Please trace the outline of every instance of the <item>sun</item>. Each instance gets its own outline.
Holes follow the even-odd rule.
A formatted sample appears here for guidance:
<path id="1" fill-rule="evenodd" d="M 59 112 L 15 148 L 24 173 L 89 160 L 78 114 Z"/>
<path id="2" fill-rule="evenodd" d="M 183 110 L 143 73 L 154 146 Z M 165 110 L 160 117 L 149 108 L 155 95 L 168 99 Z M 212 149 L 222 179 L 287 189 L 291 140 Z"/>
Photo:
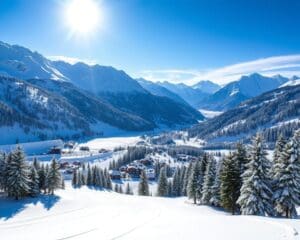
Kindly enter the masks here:
<path id="1" fill-rule="evenodd" d="M 94 31 L 96 31 L 99 26 L 100 22 L 100 8 L 98 4 L 99 3 L 94 0 L 70 0 L 66 3 L 65 14 L 66 22 L 67 26 L 71 29 L 72 34 L 76 34 L 85 35 L 92 33 Z"/>

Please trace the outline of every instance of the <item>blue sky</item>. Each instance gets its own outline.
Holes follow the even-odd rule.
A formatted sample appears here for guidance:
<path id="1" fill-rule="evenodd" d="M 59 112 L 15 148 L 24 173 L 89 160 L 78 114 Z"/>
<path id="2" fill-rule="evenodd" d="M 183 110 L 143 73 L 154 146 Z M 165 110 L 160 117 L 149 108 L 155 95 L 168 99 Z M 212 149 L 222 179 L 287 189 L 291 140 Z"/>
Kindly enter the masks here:
<path id="1" fill-rule="evenodd" d="M 47 56 L 62 56 L 76 58 L 122 69 L 135 77 L 142 76 L 154 81 L 163 80 L 191 83 L 204 78 L 210 78 L 218 82 L 225 82 L 235 78 L 242 74 L 254 71 L 265 72 L 269 74 L 282 73 L 289 75 L 300 72 L 299 68 L 300 60 L 300 16 L 300 1 L 294 0 L 166 0 L 98 0 L 103 20 L 95 33 L 88 36 L 70 36 L 69 31 L 65 23 L 65 6 L 70 0 L 0 0 L 0 40 L 10 43 L 22 45 L 38 51 Z"/>

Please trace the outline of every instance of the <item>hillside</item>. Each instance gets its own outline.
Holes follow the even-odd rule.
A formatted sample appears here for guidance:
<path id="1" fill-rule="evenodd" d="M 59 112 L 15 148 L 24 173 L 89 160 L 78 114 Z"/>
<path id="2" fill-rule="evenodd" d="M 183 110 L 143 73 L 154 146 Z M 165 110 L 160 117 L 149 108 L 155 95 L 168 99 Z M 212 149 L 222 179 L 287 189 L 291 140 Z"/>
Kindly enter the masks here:
<path id="1" fill-rule="evenodd" d="M 299 128 L 300 124 L 299 118 L 300 114 L 300 85 L 289 86 L 276 89 L 263 94 L 257 97 L 248 100 L 242 103 L 237 107 L 224 113 L 219 116 L 197 125 L 189 130 L 190 136 L 197 136 L 212 141 L 216 141 L 220 142 L 225 141 L 235 141 L 243 138 L 246 139 L 258 131 L 263 131 L 265 138 L 269 141 L 273 142 L 279 133 L 289 136 L 291 135 L 291 131 Z"/>
<path id="2" fill-rule="evenodd" d="M 38 198 L 28 198 L 18 202 L 0 198 L 0 226 L 2 238 L 6 240 L 28 240 L 41 238 L 45 240 L 62 239 L 132 239 L 159 239 L 194 239 L 199 237 L 204 239 L 245 240 L 265 240 L 284 239 L 291 240 L 296 239 L 299 226 L 297 219 L 290 220 L 250 216 L 232 216 L 222 211 L 204 206 L 197 206 L 189 204 L 185 198 L 164 198 L 131 196 L 104 191 L 94 190 L 84 187 L 80 189 L 72 189 L 68 183 L 65 190 L 59 190 L 55 196 L 42 196 Z"/>

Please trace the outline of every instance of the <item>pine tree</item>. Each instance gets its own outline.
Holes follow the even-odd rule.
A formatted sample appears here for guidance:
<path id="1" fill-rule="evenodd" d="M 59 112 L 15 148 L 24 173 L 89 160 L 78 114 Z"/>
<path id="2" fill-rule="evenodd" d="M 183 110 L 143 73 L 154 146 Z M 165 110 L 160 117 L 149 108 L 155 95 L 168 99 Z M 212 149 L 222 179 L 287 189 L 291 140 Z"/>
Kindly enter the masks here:
<path id="1" fill-rule="evenodd" d="M 241 180 L 240 175 L 240 170 L 239 163 L 235 161 L 233 156 L 231 153 L 224 159 L 222 167 L 223 166 L 221 174 L 221 196 L 220 194 L 221 206 L 223 207 L 229 211 L 234 215 L 237 209 L 237 205 L 236 202 L 239 197 L 240 193 Z"/>
<path id="2" fill-rule="evenodd" d="M 182 195 L 185 196 L 187 196 L 187 190 L 188 186 L 189 178 L 191 174 L 193 166 L 193 164 L 194 163 L 190 162 L 186 170 L 185 171 L 183 181 Z"/>
<path id="3" fill-rule="evenodd" d="M 105 187 L 108 189 L 112 190 L 112 184 L 110 176 L 106 168 L 105 169 L 103 174 L 105 181 Z"/>
<path id="4" fill-rule="evenodd" d="M 273 157 L 273 162 L 271 174 L 272 178 L 274 178 L 275 173 L 279 171 L 280 170 L 276 168 L 279 167 L 280 167 L 280 158 L 282 153 L 284 149 L 286 144 L 286 140 L 284 139 L 282 135 L 280 135 L 277 140 L 275 146 Z M 276 182 L 272 183 L 275 185 L 276 185 Z"/>
<path id="5" fill-rule="evenodd" d="M 201 168 L 200 161 L 198 161 L 194 163 L 189 177 L 187 189 L 187 194 L 190 200 L 192 198 L 195 205 L 197 203 L 197 199 L 199 199 L 199 182 L 200 182 L 202 177 L 201 174 Z"/>
<path id="6" fill-rule="evenodd" d="M 294 206 L 300 204 L 299 194 L 300 196 L 300 187 L 295 180 L 298 177 L 293 175 L 299 174 L 300 170 L 298 165 L 290 161 L 290 156 L 289 152 L 291 145 L 287 144 L 279 159 L 276 164 L 276 171 L 274 175 L 274 179 L 276 180 L 276 185 L 274 189 L 274 194 L 273 198 L 275 206 L 275 209 L 279 215 L 289 218 L 297 216 L 296 207 Z"/>
<path id="7" fill-rule="evenodd" d="M 48 188 L 49 193 L 53 195 L 55 190 L 61 187 L 61 174 L 59 170 L 59 165 L 55 159 L 53 159 L 50 164 L 48 173 L 47 174 L 47 178 L 46 176 Z"/>
<path id="8" fill-rule="evenodd" d="M 163 197 L 168 196 L 168 181 L 166 173 L 166 168 L 164 167 L 162 167 L 160 171 L 158 182 L 157 191 L 157 196 L 159 196 Z"/>
<path id="9" fill-rule="evenodd" d="M 213 187 L 216 175 L 216 162 L 214 158 L 211 158 L 207 166 L 206 172 L 205 172 L 203 185 L 201 203 L 204 204 L 210 204 L 210 201 L 213 195 Z"/>
<path id="10" fill-rule="evenodd" d="M 46 190 L 46 178 L 45 165 L 43 164 L 42 163 L 38 171 L 39 187 L 39 189 L 44 191 L 45 194 Z"/>
<path id="11" fill-rule="evenodd" d="M 129 195 L 133 195 L 131 188 L 129 183 L 127 183 L 126 186 L 125 194 Z"/>
<path id="12" fill-rule="evenodd" d="M 140 179 L 138 187 L 138 194 L 142 196 L 149 196 L 149 188 L 148 181 L 145 171 L 142 171 L 140 177 Z"/>
<path id="13" fill-rule="evenodd" d="M 13 197 L 17 200 L 22 197 L 26 196 L 29 192 L 30 188 L 29 183 L 30 183 L 29 174 L 29 168 L 27 164 L 26 163 L 24 153 L 22 149 L 18 146 L 14 151 L 9 154 L 8 153 L 7 162 L 7 186 L 8 196 Z"/>
<path id="14" fill-rule="evenodd" d="M 40 163 L 37 158 L 34 158 L 33 161 L 33 165 L 37 172 L 39 171 L 40 167 Z"/>
<path id="15" fill-rule="evenodd" d="M 65 187 L 65 183 L 64 178 L 62 178 L 61 185 L 61 189 L 63 189 L 64 191 Z"/>
<path id="16" fill-rule="evenodd" d="M 93 184 L 93 182 L 92 173 L 91 168 L 89 163 L 87 167 L 87 172 L 86 185 L 88 186 L 92 186 Z"/>
<path id="17" fill-rule="evenodd" d="M 214 183 L 214 184 L 212 187 L 212 196 L 209 202 L 213 206 L 219 207 L 221 204 L 221 178 L 223 163 L 223 159 L 220 159 L 218 163 L 217 162 L 216 173 Z"/>
<path id="18" fill-rule="evenodd" d="M 118 184 L 115 184 L 114 189 L 115 192 L 119 193 L 119 188 Z"/>
<path id="19" fill-rule="evenodd" d="M 119 193 L 122 194 L 123 194 L 123 188 L 121 184 L 119 186 Z"/>
<path id="20" fill-rule="evenodd" d="M 37 196 L 40 192 L 39 185 L 39 177 L 34 165 L 33 164 L 30 168 L 30 172 L 29 177 L 30 181 L 29 186 L 30 187 L 29 191 L 29 195 L 33 197 Z"/>
<path id="21" fill-rule="evenodd" d="M 174 174 L 172 184 L 172 191 L 170 195 L 176 196 L 180 196 L 181 194 L 182 189 L 181 188 L 181 175 L 180 168 L 177 168 Z"/>
<path id="22" fill-rule="evenodd" d="M 78 170 L 76 169 L 74 169 L 72 176 L 72 185 L 73 187 L 77 187 L 78 183 Z"/>
<path id="23" fill-rule="evenodd" d="M 249 162 L 246 166 L 246 171 L 242 174 L 243 180 L 243 184 L 241 188 L 241 193 L 239 198 L 237 202 L 241 208 L 241 213 L 245 215 L 260 215 L 265 216 L 266 214 L 270 215 L 273 214 L 273 209 L 271 204 L 272 192 L 270 185 L 269 171 L 270 167 L 270 163 L 266 157 L 267 153 L 265 150 L 264 143 L 262 137 L 258 133 L 253 140 L 251 149 Z"/>

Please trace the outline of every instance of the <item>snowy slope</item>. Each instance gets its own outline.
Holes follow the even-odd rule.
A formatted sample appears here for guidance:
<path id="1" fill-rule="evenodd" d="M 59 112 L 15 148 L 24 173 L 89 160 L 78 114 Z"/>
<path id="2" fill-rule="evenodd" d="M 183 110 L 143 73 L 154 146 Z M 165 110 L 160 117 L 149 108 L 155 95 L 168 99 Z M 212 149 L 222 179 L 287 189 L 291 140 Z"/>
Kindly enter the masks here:
<path id="1" fill-rule="evenodd" d="M 85 187 L 74 190 L 67 183 L 67 189 L 58 191 L 56 196 L 43 196 L 38 199 L 27 199 L 17 202 L 0 198 L 0 225 L 1 239 L 10 240 L 52 240 L 73 239 L 80 240 L 87 239 L 91 240 L 98 239 L 104 240 L 115 239 L 142 239 L 146 240 L 175 239 L 246 240 L 290 240 L 297 239 L 297 232 L 294 228 L 299 229 L 300 225 L 297 219 L 292 220 L 276 219 L 248 216 L 232 216 L 218 210 L 203 206 L 196 206 L 186 203 L 186 198 L 164 198 L 129 196 L 115 193 L 92 190 Z"/>

